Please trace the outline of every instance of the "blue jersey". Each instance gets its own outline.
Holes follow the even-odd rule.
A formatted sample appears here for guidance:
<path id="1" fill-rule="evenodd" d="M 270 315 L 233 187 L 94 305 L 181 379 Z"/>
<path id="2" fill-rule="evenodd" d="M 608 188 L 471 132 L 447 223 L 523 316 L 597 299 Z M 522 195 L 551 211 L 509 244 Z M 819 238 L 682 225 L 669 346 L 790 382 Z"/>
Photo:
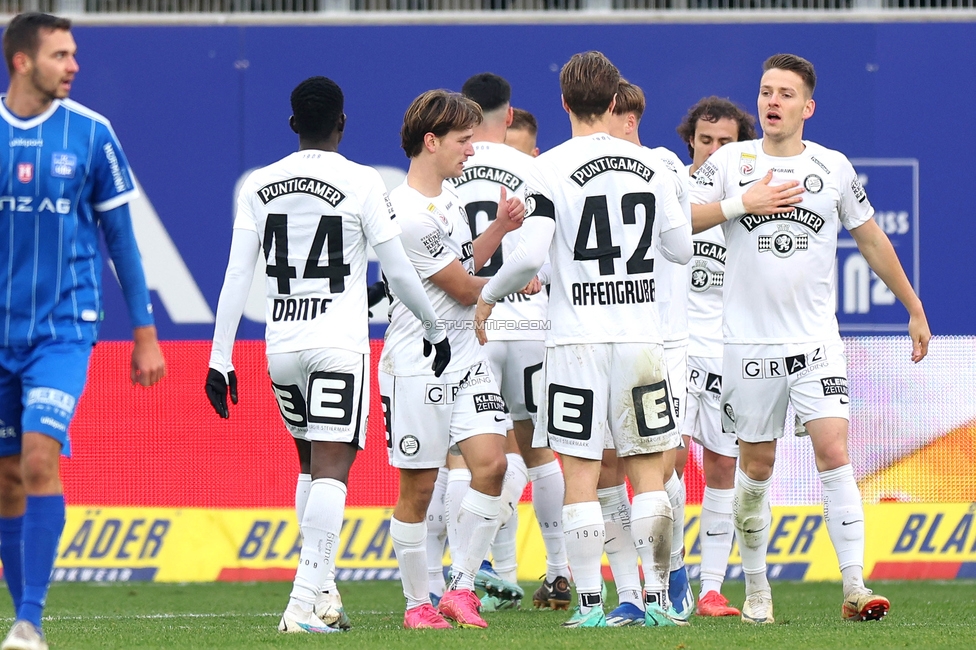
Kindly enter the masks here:
<path id="1" fill-rule="evenodd" d="M 94 341 L 104 312 L 101 285 L 102 260 L 97 231 L 103 228 L 112 259 L 130 257 L 123 267 L 130 278 L 134 275 L 136 301 L 130 300 L 131 290 L 126 292 L 134 327 L 152 324 L 151 310 L 126 205 L 137 193 L 126 158 L 107 119 L 71 100 L 55 100 L 46 112 L 24 120 L 16 116 L 0 101 L 0 112 L 7 130 L 7 147 L 0 147 L 0 346 L 33 345 L 45 339 Z M 132 274 L 131 251 L 139 271 Z"/>

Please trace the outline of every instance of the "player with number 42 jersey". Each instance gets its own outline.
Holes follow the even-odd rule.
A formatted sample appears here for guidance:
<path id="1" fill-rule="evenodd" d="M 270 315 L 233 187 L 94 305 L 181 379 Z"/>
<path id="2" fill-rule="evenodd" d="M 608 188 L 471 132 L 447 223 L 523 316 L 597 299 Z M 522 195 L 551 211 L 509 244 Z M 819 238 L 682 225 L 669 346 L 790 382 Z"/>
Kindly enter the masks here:
<path id="1" fill-rule="evenodd" d="M 487 338 L 481 326 L 491 314 L 494 302 L 525 285 L 543 264 L 548 249 L 552 268 L 549 318 L 551 322 L 543 368 L 545 395 L 541 398 L 534 445 L 546 437 L 551 448 L 561 455 L 567 480 L 562 522 L 569 564 L 577 588 L 578 606 L 565 627 L 606 627 L 601 592 L 600 564 L 606 533 L 597 487 L 604 448 L 609 440 L 624 461 L 635 492 L 630 532 L 644 564 L 645 626 L 682 625 L 669 611 L 667 590 L 673 518 L 663 483 L 664 467 L 663 452 L 676 447 L 679 435 L 671 406 L 663 347 L 662 323 L 656 302 L 655 257 L 657 250 L 677 264 L 687 263 L 692 253 L 690 222 L 677 197 L 682 181 L 651 151 L 608 135 L 620 79 L 619 70 L 599 51 L 575 54 L 559 73 L 564 107 L 568 108 L 573 138 L 537 158 L 537 169 L 528 182 L 525 220 L 519 245 L 481 292 L 474 325 L 482 342 Z"/>

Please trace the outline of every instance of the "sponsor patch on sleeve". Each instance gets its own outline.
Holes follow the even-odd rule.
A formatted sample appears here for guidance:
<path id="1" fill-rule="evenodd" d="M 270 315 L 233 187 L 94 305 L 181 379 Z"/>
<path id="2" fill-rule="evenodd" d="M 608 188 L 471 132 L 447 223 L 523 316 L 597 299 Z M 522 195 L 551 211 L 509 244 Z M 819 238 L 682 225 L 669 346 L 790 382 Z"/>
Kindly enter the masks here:
<path id="1" fill-rule="evenodd" d="M 478 393 L 473 395 L 475 409 L 477 413 L 492 411 L 504 412 L 504 402 L 500 395 L 495 393 Z"/>
<path id="2" fill-rule="evenodd" d="M 821 379 L 824 396 L 839 395 L 848 396 L 848 383 L 846 377 L 826 377 Z"/>

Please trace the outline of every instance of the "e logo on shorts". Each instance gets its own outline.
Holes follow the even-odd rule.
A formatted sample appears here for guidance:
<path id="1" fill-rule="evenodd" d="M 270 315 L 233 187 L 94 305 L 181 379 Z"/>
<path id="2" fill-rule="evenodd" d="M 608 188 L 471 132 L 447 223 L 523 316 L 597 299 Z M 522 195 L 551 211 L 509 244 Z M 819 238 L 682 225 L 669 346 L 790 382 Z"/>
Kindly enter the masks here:
<path id="1" fill-rule="evenodd" d="M 548 408 L 549 413 L 548 422 L 548 434 L 579 440 L 589 440 L 591 436 L 594 393 L 589 389 L 579 389 L 554 383 L 549 385 Z"/>

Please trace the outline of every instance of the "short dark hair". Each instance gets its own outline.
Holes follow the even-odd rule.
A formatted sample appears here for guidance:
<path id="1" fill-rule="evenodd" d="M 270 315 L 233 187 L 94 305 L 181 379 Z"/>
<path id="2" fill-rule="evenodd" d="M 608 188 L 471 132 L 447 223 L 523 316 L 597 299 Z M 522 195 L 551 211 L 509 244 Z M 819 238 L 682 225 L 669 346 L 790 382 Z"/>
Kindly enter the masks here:
<path id="1" fill-rule="evenodd" d="M 589 51 L 576 54 L 564 65 L 560 73 L 560 85 L 563 98 L 572 113 L 580 120 L 589 123 L 593 121 L 608 110 L 618 89 L 620 74 L 618 69 L 599 51 Z"/>
<path id="2" fill-rule="evenodd" d="M 616 97 L 617 99 L 614 110 L 614 115 L 623 115 L 627 113 L 634 113 L 636 120 L 639 122 L 646 108 L 646 101 L 644 93 L 640 87 L 629 82 L 625 79 L 621 78 L 619 83 Z"/>
<path id="3" fill-rule="evenodd" d="M 676 129 L 679 136 L 688 148 L 690 156 L 694 157 L 694 149 L 691 143 L 694 139 L 698 121 L 703 119 L 708 122 L 715 123 L 722 119 L 730 119 L 736 122 L 738 126 L 738 134 L 737 141 L 743 141 L 755 139 L 757 135 L 755 128 L 755 118 L 738 105 L 728 99 L 719 97 L 713 96 L 703 98 L 690 108 L 688 112 Z"/>
<path id="4" fill-rule="evenodd" d="M 422 152 L 425 134 L 431 133 L 440 139 L 452 131 L 473 128 L 483 121 L 482 109 L 474 101 L 458 93 L 441 89 L 428 91 L 415 98 L 405 113 L 401 134 L 401 145 L 408 158 L 414 158 Z"/>
<path id="5" fill-rule="evenodd" d="M 16 15 L 10 22 L 4 31 L 2 39 L 3 50 L 8 72 L 12 76 L 14 71 L 13 58 L 16 53 L 23 52 L 32 58 L 36 56 L 40 44 L 39 33 L 43 30 L 51 31 L 58 30 L 71 31 L 72 24 L 69 19 L 38 12 L 27 12 Z"/>
<path id="6" fill-rule="evenodd" d="M 343 115 L 344 97 L 341 88 L 332 80 L 323 76 L 314 76 L 303 81 L 292 91 L 290 99 L 296 133 L 301 137 L 312 139 L 324 139 L 330 137 Z"/>
<path id="7" fill-rule="evenodd" d="M 481 108 L 483 112 L 490 112 L 509 103 L 511 98 L 511 86 L 504 78 L 489 72 L 485 72 L 470 77 L 464 84 L 461 91 L 463 95 L 477 103 Z"/>
<path id="8" fill-rule="evenodd" d="M 537 136 L 538 132 L 538 124 L 537 120 L 533 114 L 526 110 L 518 108 L 513 108 L 513 119 L 512 124 L 507 128 L 517 130 L 523 130 L 527 131 L 533 136 Z"/>
<path id="9" fill-rule="evenodd" d="M 770 57 L 763 63 L 763 71 L 764 73 L 772 69 L 779 69 L 793 72 L 800 76 L 809 91 L 810 96 L 812 96 L 816 85 L 816 75 L 813 64 L 809 61 L 796 55 L 781 53 Z"/>

